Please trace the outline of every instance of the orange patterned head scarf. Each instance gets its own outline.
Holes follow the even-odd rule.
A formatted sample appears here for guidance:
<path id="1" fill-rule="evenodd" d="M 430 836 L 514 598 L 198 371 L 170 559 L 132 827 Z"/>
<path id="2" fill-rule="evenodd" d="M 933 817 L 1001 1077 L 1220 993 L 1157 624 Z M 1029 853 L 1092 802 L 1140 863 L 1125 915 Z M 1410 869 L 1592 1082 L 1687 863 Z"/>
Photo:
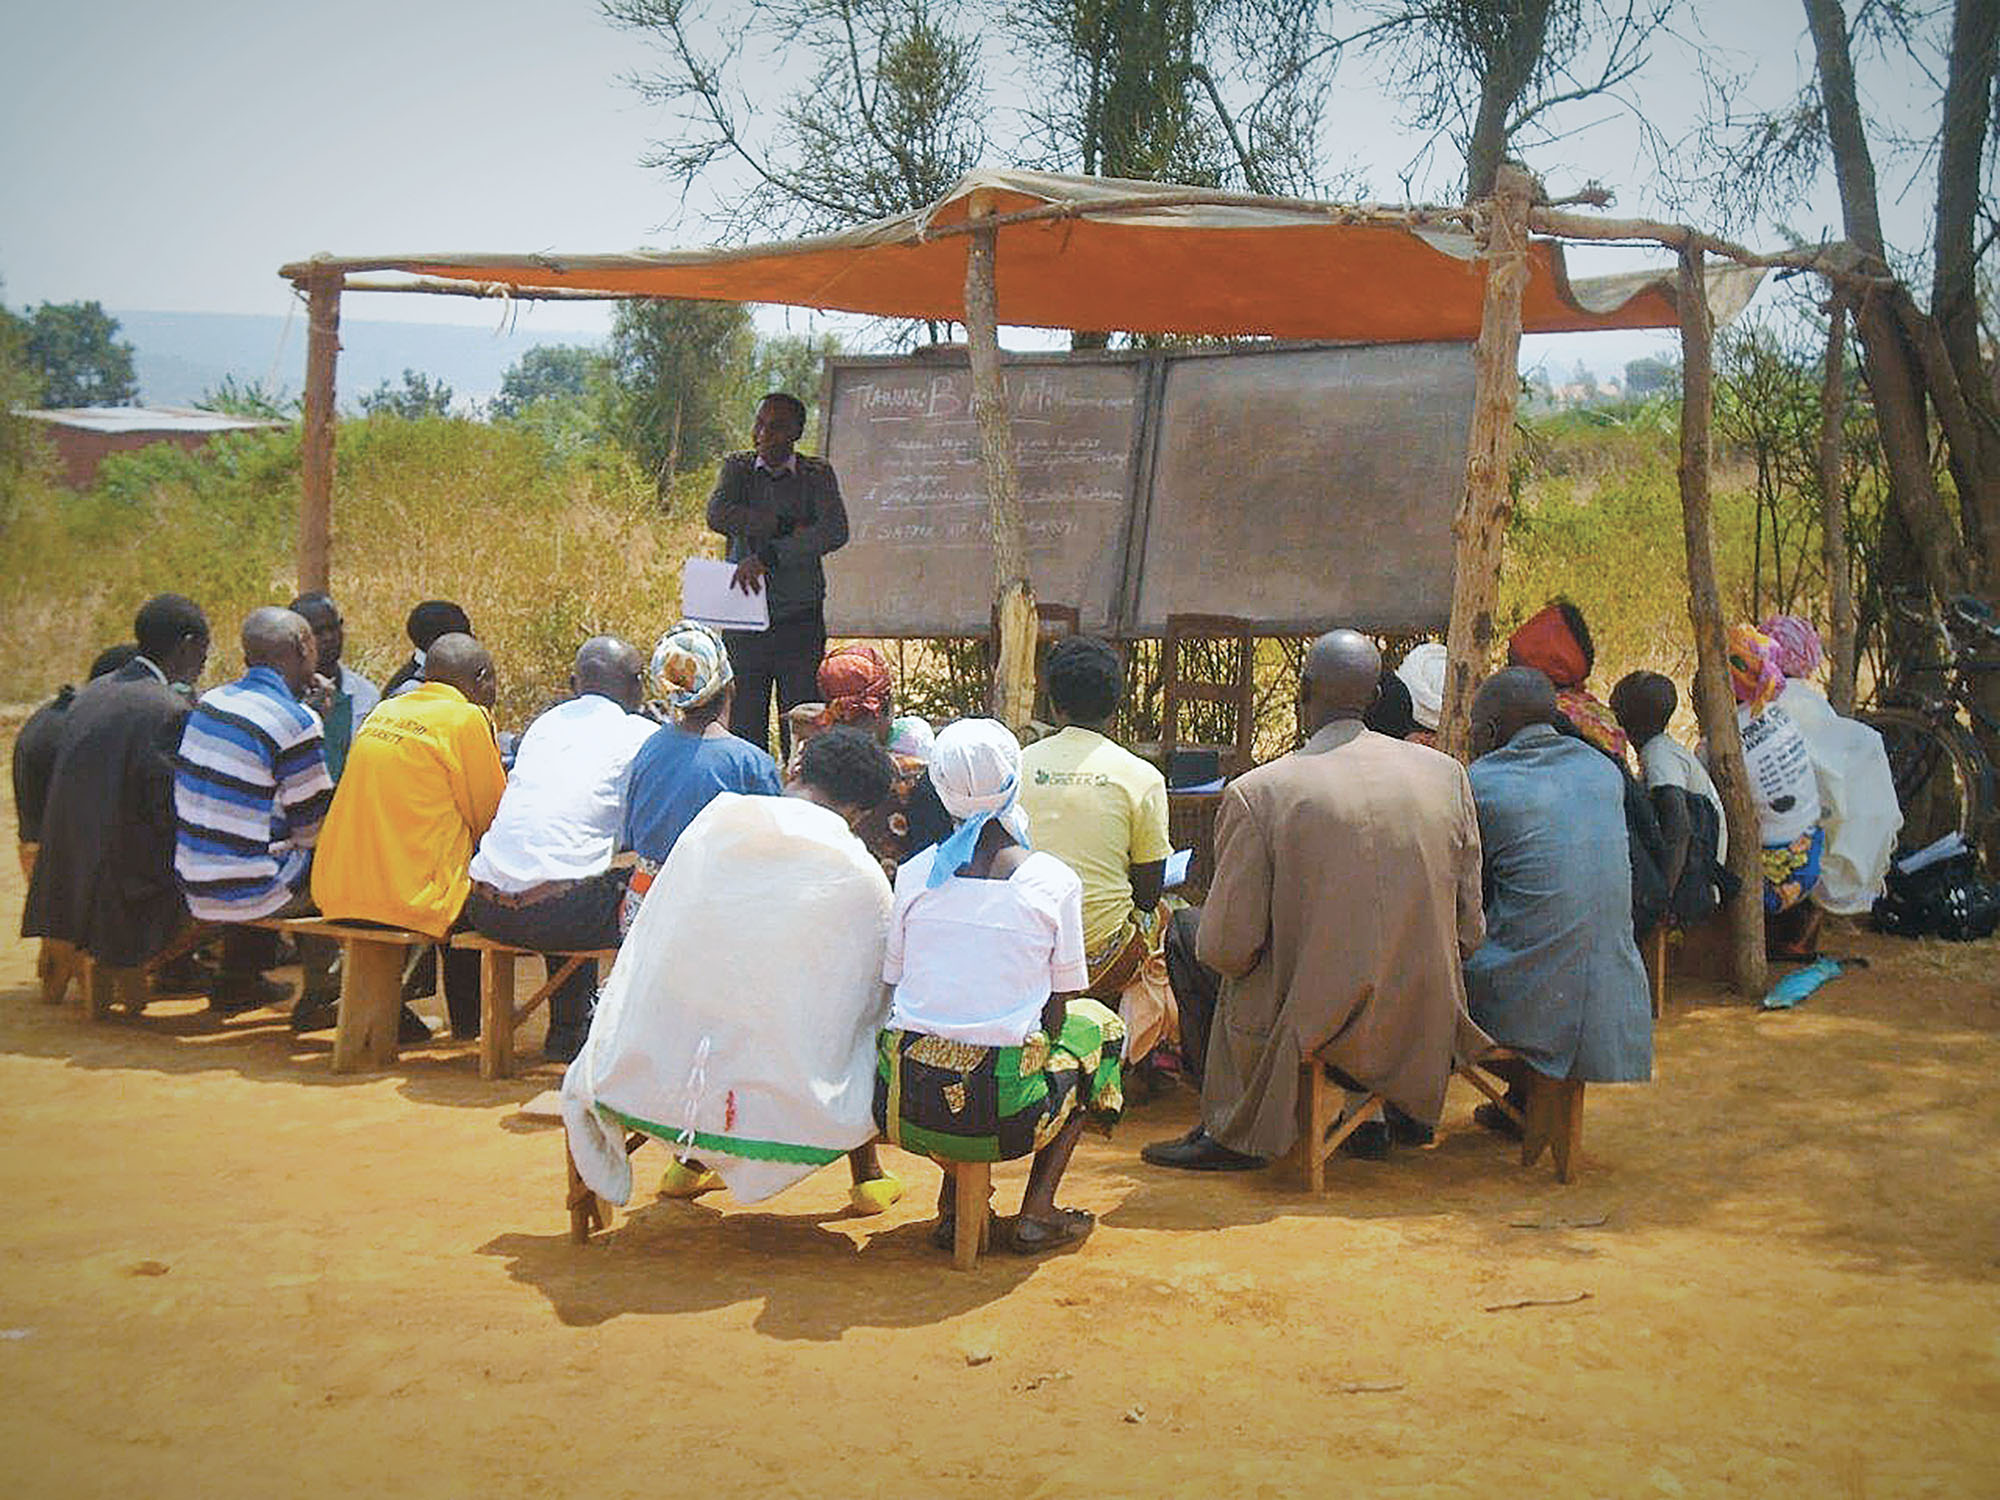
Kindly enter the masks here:
<path id="1" fill-rule="evenodd" d="M 875 647 L 851 643 L 829 651 L 818 668 L 817 685 L 826 705 L 823 722 L 830 725 L 884 717 L 890 713 L 893 696 L 893 681 L 887 661 Z"/>
<path id="2" fill-rule="evenodd" d="M 1738 702 L 1755 710 L 1760 709 L 1775 698 L 1784 686 L 1784 675 L 1778 664 L 1780 648 L 1777 642 L 1751 624 L 1740 624 L 1732 629 L 1728 637 L 1726 653 L 1733 691 Z"/>
<path id="3" fill-rule="evenodd" d="M 1551 604 L 1527 621 L 1508 640 L 1509 665 L 1531 667 L 1544 673 L 1558 689 L 1581 687 L 1590 672 L 1590 661 L 1583 644 L 1573 632 L 1560 604 Z"/>

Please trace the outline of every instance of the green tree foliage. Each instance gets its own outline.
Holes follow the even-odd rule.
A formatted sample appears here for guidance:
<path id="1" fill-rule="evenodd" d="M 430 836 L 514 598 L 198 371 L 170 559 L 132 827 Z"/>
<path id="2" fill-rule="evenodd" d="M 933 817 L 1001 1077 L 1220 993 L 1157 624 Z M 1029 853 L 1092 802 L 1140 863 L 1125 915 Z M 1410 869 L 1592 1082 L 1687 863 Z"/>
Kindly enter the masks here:
<path id="1" fill-rule="evenodd" d="M 47 408 L 134 404 L 138 397 L 132 345 L 117 340 L 120 325 L 95 301 L 64 304 L 43 303 L 24 318 L 26 360 L 41 384 L 41 404 Z"/>
<path id="2" fill-rule="evenodd" d="M 34 420 L 14 415 L 16 411 L 38 406 L 40 395 L 40 377 L 27 354 L 28 324 L 0 306 L 0 528 L 4 528 L 13 515 L 24 481 L 46 454 L 46 446 Z"/>
<path id="3" fill-rule="evenodd" d="M 238 380 L 233 374 L 225 374 L 219 385 L 206 389 L 196 404 L 198 409 L 247 418 L 290 421 L 298 418 L 302 408 L 301 399 L 270 388 L 257 379 Z"/>
<path id="4" fill-rule="evenodd" d="M 713 461 L 740 435 L 746 436 L 751 412 L 740 408 L 757 347 L 749 312 L 739 304 L 701 301 L 658 300 L 620 302 L 615 319 L 609 359 L 616 392 L 612 405 L 612 430 L 665 496 L 675 476 Z"/>
<path id="5" fill-rule="evenodd" d="M 1677 391 L 1679 383 L 1679 370 L 1673 362 L 1653 357 L 1643 357 L 1625 363 L 1625 395 L 1632 400 L 1643 400 Z"/>
<path id="6" fill-rule="evenodd" d="M 450 386 L 421 372 L 405 369 L 400 387 L 383 380 L 373 392 L 363 394 L 358 402 L 366 415 L 388 415 L 410 420 L 433 416 L 449 416 L 454 393 Z"/>
<path id="7" fill-rule="evenodd" d="M 490 405 L 490 414 L 501 419 L 521 416 L 531 405 L 544 401 L 584 402 L 605 379 L 607 362 L 602 350 L 582 345 L 544 345 L 530 348 L 505 372 L 498 395 Z"/>

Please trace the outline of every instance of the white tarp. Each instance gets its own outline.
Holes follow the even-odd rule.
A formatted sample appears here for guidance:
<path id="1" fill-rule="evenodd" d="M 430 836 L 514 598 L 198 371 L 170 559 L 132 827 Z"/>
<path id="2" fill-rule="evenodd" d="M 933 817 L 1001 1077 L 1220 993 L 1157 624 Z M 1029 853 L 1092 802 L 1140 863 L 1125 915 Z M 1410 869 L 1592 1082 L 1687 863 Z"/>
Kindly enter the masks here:
<path id="1" fill-rule="evenodd" d="M 1854 915 L 1868 912 L 1881 892 L 1902 819 L 1891 769 L 1879 734 L 1869 726 L 1837 714 L 1817 687 L 1790 680 L 1777 700 L 1806 740 L 1822 806 L 1821 826 L 1825 834 L 1820 881 L 1810 895 L 1821 908 L 1835 914 Z"/>
<path id="2" fill-rule="evenodd" d="M 632 1196 L 632 1174 L 623 1142 L 628 1127 L 671 1140 L 686 1132 L 685 1153 L 718 1170 L 739 1202 L 760 1202 L 873 1138 L 872 1095 L 877 1034 L 888 1016 L 882 964 L 892 893 L 880 867 L 837 814 L 802 799 L 723 793 L 689 825 L 656 875 L 601 996 L 587 1043 L 564 1075 L 563 1114 L 578 1171 L 593 1191 L 620 1205 Z"/>

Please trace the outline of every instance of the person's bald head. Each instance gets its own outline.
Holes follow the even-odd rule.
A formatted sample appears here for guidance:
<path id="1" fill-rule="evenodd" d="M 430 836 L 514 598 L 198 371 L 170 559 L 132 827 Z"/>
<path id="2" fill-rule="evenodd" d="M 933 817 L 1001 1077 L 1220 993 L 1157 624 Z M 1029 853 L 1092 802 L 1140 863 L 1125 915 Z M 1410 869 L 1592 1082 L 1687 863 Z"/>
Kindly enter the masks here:
<path id="1" fill-rule="evenodd" d="M 1543 672 L 1533 668 L 1516 666 L 1504 669 L 1483 682 L 1474 695 L 1471 711 L 1472 752 L 1477 756 L 1504 747 L 1523 729 L 1536 724 L 1555 724 L 1559 716 L 1553 683 Z"/>
<path id="2" fill-rule="evenodd" d="M 240 635 L 245 667 L 267 667 L 278 672 L 296 696 L 302 694 L 311 683 L 317 662 L 317 648 L 313 629 L 304 617 L 287 608 L 268 606 L 253 610 L 245 619 Z"/>
<path id="3" fill-rule="evenodd" d="M 1308 737 L 1336 719 L 1360 720 L 1376 699 L 1381 671 L 1380 653 L 1374 644 L 1359 632 L 1344 628 L 1331 631 L 1317 638 L 1308 649 L 1302 679 L 1300 705 L 1302 725 Z"/>
<path id="4" fill-rule="evenodd" d="M 497 682 L 491 658 L 486 648 L 468 634 L 453 632 L 437 637 L 427 650 L 423 671 L 424 681 L 440 683 L 456 688 L 471 702 L 490 709 L 497 697 Z"/>
<path id="5" fill-rule="evenodd" d="M 574 662 L 571 678 L 572 692 L 578 696 L 601 695 L 620 705 L 629 713 L 636 712 L 644 701 L 645 663 L 636 648 L 617 637 L 606 635 L 590 638 L 580 647 Z"/>

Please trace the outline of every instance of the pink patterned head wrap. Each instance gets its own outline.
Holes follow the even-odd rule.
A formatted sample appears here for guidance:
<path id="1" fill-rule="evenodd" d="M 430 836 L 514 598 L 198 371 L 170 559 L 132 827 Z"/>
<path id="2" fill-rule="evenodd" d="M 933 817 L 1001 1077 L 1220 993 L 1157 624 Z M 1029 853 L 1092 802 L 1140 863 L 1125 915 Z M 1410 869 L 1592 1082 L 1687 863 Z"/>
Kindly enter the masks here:
<path id="1" fill-rule="evenodd" d="M 1778 649 L 1776 660 L 1778 668 L 1788 678 L 1802 679 L 1811 677 L 1818 669 L 1824 658 L 1823 644 L 1818 631 L 1810 622 L 1796 615 L 1782 614 L 1767 617 L 1761 627 L 1764 634 L 1774 641 Z"/>

